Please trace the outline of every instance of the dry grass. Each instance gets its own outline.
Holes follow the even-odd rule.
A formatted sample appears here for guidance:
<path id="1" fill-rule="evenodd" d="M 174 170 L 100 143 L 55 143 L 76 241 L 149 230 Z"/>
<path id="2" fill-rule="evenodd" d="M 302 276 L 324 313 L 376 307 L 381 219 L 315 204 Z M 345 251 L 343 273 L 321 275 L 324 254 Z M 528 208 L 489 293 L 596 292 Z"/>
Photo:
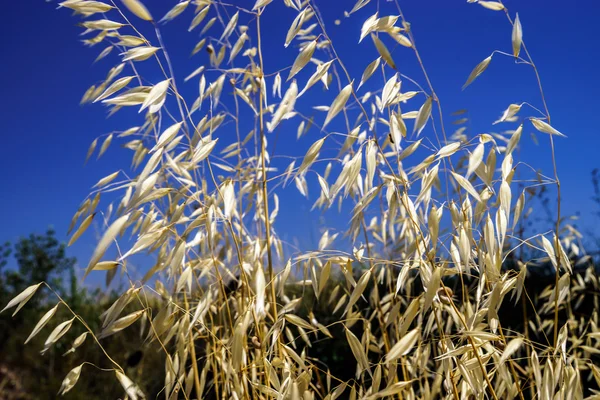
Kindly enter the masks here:
<path id="1" fill-rule="evenodd" d="M 509 57 L 535 72 L 539 86 L 539 110 L 527 103 L 508 105 L 499 121 L 506 132 L 467 137 L 463 128 L 448 134 L 441 106 L 398 1 L 359 0 L 350 14 L 360 8 L 380 11 L 366 20 L 359 35 L 381 55 L 365 63 L 363 76 L 349 76 L 313 0 L 282 0 L 298 13 L 282 43 L 300 48 L 296 60 L 284 70 L 273 70 L 263 59 L 263 53 L 283 50 L 262 47 L 270 0 L 259 0 L 254 8 L 209 0 L 181 1 L 161 20 L 183 24 L 181 16 L 194 14 L 191 30 L 210 30 L 193 51 L 208 50 L 207 62 L 186 79 L 175 76 L 158 24 L 139 0 L 108 1 L 67 0 L 61 4 L 83 16 L 88 46 L 106 46 L 99 57 L 120 58 L 103 82 L 88 89 L 82 101 L 109 105 L 111 114 L 130 107 L 143 112 L 132 126 L 93 142 L 87 156 L 104 153 L 115 138 L 133 152 L 134 177 L 119 170 L 101 180 L 73 218 L 73 242 L 96 220 L 106 228 L 86 271 L 106 270 L 110 280 L 119 268 L 128 275 L 127 262 L 134 253 L 151 253 L 156 261 L 141 282 L 130 279 L 130 287 L 104 315 L 102 332 L 89 331 L 80 338 L 101 345 L 101 338 L 138 325 L 148 340 L 158 341 L 167 356 L 164 387 L 165 398 L 272 399 L 398 398 L 503 399 L 507 398 L 580 399 L 590 378 L 600 380 L 600 370 L 591 363 L 599 336 L 596 311 L 585 320 L 574 316 L 580 298 L 599 285 L 593 269 L 573 277 L 572 255 L 579 255 L 577 233 L 560 218 L 560 183 L 555 163 L 552 177 L 531 178 L 533 169 L 514 160 L 524 126 L 547 134 L 554 161 L 554 137 L 563 135 L 553 128 L 536 67 L 526 48 L 520 21 L 499 2 L 472 0 L 472 7 L 490 8 L 506 21 L 506 37 L 512 37 L 512 54 L 496 50 L 475 67 L 464 86 L 472 84 L 496 57 Z M 292 253 L 280 237 L 277 220 L 280 192 L 294 185 L 303 194 L 318 192 L 314 208 L 347 210 L 349 249 L 326 230 L 316 251 Z M 356 364 L 354 379 L 347 381 L 332 375 L 310 345 L 328 338 L 333 326 L 342 326 Z M 555 230 L 523 237 L 522 221 L 530 216 L 528 190 L 556 184 L 558 201 Z M 533 300 L 524 289 L 529 260 L 519 259 L 514 269 L 503 268 L 506 259 L 522 253 L 523 248 L 545 254 L 555 271 L 556 282 Z M 271 133 L 284 126 L 317 139 L 306 154 L 289 154 L 287 169 L 276 169 L 283 157 L 271 160 Z M 334 322 L 323 325 L 313 317 L 301 318 L 298 306 L 303 298 L 288 290 L 299 275 L 317 297 L 319 307 L 329 307 Z M 535 302 L 535 313 L 517 329 L 507 329 L 498 314 L 499 306 L 510 301 Z M 395 72 L 394 56 L 399 53 L 421 66 L 423 79 L 413 79 Z M 114 373 L 130 399 L 145 397 L 115 361 Z M 80 373 L 103 373 L 84 363 L 66 376 L 61 392 L 73 388 Z M 73 319 L 61 324 L 48 336 L 47 347 L 59 340 L 72 324 L 86 323 L 73 311 Z M 310 104 L 320 96 L 303 95 L 328 85 L 332 104 Z M 133 238 L 125 247 L 117 247 L 117 259 L 103 257 L 125 232 Z M 151 84 L 137 72 L 139 63 L 164 75 Z M 187 84 L 200 86 L 198 98 L 184 99 L 177 86 Z M 101 213 L 97 207 L 103 193 L 121 196 Z M 40 285 L 15 298 L 8 306 L 22 306 Z M 320 106 L 326 117 L 303 115 L 312 106 Z M 127 304 L 138 304 L 139 311 L 125 316 L 121 314 Z M 343 277 L 341 284 L 326 288 L 337 272 Z M 381 75 L 385 86 L 377 88 L 371 76 Z M 327 130 L 333 123 L 342 133 Z"/>

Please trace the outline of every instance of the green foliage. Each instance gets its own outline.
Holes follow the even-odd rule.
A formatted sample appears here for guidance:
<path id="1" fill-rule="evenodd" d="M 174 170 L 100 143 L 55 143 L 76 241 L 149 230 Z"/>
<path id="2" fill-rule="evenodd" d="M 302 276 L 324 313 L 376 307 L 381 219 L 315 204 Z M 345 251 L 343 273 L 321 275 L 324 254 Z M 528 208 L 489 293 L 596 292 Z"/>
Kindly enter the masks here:
<path id="1" fill-rule="evenodd" d="M 0 300 L 5 304 L 28 286 L 41 282 L 48 282 L 60 293 L 65 296 L 69 293 L 64 288 L 64 278 L 66 274 L 74 275 L 75 259 L 66 256 L 65 244 L 59 243 L 53 230 L 49 229 L 44 235 L 31 234 L 28 238 L 20 238 L 12 250 L 10 243 L 6 243 L 3 247 L 0 259 L 0 284 L 3 290 L 0 291 Z M 15 320 L 11 320 L 5 315 L 0 315 L 0 345 L 7 340 L 8 327 L 22 324 L 26 318 L 22 315 L 17 316 Z M 35 309 L 47 299 L 47 292 L 32 299 L 31 304 Z M 17 264 L 17 268 L 6 268 L 12 254 Z M 77 301 L 77 296 L 71 296 L 70 300 Z M 76 289 L 73 294 L 77 293 Z"/>
<path id="2" fill-rule="evenodd" d="M 86 330 L 76 326 L 43 355 L 39 355 L 48 335 L 57 324 L 70 318 L 71 314 L 62 304 L 47 326 L 26 345 L 22 344 L 41 318 L 56 302 L 56 297 L 47 290 L 42 289 L 14 318 L 8 313 L 0 313 L 0 398 L 8 400 L 19 399 L 54 399 L 63 379 L 71 369 L 85 361 L 84 371 L 95 371 L 93 374 L 82 374 L 78 386 L 79 390 L 67 393 L 65 399 L 99 399 L 118 398 L 122 393 L 121 385 L 115 384 L 114 376 L 108 372 L 98 373 L 96 367 L 110 370 L 111 364 L 89 337 L 76 352 L 64 355 L 71 347 L 72 342 Z M 116 293 L 104 294 L 98 290 L 90 292 L 87 288 L 79 286 L 73 270 L 76 260 L 67 256 L 65 246 L 56 239 L 54 231 L 50 230 L 44 235 L 31 235 L 18 241 L 14 247 L 16 267 L 12 264 L 10 257 L 10 243 L 3 245 L 2 260 L 6 269 L 0 276 L 0 294 L 3 305 L 27 286 L 40 281 L 52 282 L 52 288 L 57 288 L 73 310 L 86 321 L 93 332 L 99 331 L 101 327 L 98 317 L 117 297 Z M 127 368 L 127 373 L 138 380 L 149 393 L 159 393 L 162 385 L 158 384 L 163 378 L 160 366 L 164 361 L 155 344 L 147 344 L 140 335 L 120 334 L 103 340 L 103 347 L 114 356 L 115 360 Z M 129 365 L 140 353 L 142 357 L 136 364 Z M 66 290 L 65 277 L 71 285 Z"/>
<path id="3" fill-rule="evenodd" d="M 48 332 L 61 321 L 68 319 L 69 313 L 62 307 L 54 318 L 55 322 L 49 326 L 25 347 L 22 342 L 32 330 L 34 325 L 50 307 L 48 303 L 38 302 L 27 306 L 19 315 L 23 317 L 15 320 L 6 314 L 1 314 L 2 330 L 7 339 L 0 353 L 0 382 L 4 399 L 53 399 L 64 376 L 74 367 L 85 361 L 98 367 L 110 370 L 111 366 L 100 349 L 88 341 L 73 354 L 63 355 L 70 347 L 73 340 L 83 331 L 79 329 L 71 331 L 44 356 L 39 354 Z M 356 362 L 345 338 L 344 326 L 337 322 L 341 312 L 334 302 L 319 300 L 311 286 L 289 284 L 286 290 L 287 297 L 302 299 L 296 309 L 297 315 L 308 321 L 317 320 L 327 327 L 331 337 L 322 337 L 316 332 L 308 334 L 315 339 L 307 342 L 297 337 L 296 345 L 299 352 L 306 351 L 318 355 L 319 362 L 333 375 L 343 380 L 353 380 Z M 163 367 L 165 360 L 158 345 L 145 342 L 140 336 L 131 334 L 117 334 L 102 341 L 104 349 L 115 357 L 117 362 L 125 367 L 126 374 L 136 380 L 150 399 L 160 396 L 163 389 L 164 372 Z M 541 297 L 554 278 L 545 273 L 549 265 L 539 265 L 531 271 L 532 275 L 525 283 L 529 299 L 522 298 L 517 301 L 503 304 L 499 312 L 505 328 L 512 331 L 524 331 L 524 325 L 543 304 Z M 116 398 L 120 396 L 122 388 L 114 383 L 113 375 L 106 373 L 82 374 L 77 384 L 77 389 L 66 394 L 65 399 L 99 399 Z M 78 298 L 78 306 L 72 308 L 84 319 L 90 322 L 90 328 L 95 332 L 102 328 L 96 318 L 100 314 L 117 299 L 116 293 L 106 296 L 97 291 L 90 293 L 83 288 L 77 286 L 70 294 L 71 299 Z M 598 290 L 598 281 L 590 278 L 589 272 L 595 270 L 594 266 L 582 263 L 573 279 L 573 285 L 579 278 L 588 283 L 578 289 L 570 303 L 579 319 L 594 313 L 597 301 L 593 293 Z M 46 260 L 53 259 L 58 266 L 64 264 L 66 257 L 62 251 L 56 252 L 58 245 L 51 232 L 42 242 L 54 244 L 41 248 L 34 246 L 25 239 L 19 241 L 20 260 L 31 260 L 33 254 L 26 254 L 34 249 L 39 259 Z M 343 275 L 335 272 L 319 295 L 322 300 L 336 298 L 335 292 L 345 286 Z M 372 301 L 360 300 L 356 305 L 366 313 L 371 313 L 376 305 Z M 462 297 L 460 282 L 450 280 L 445 283 L 456 292 L 456 298 Z M 353 267 L 356 280 L 365 267 L 358 264 Z M 415 298 L 423 288 L 415 288 L 413 293 L 405 293 L 406 298 Z M 569 315 L 565 312 L 560 315 L 561 325 L 569 321 Z M 374 334 L 379 335 L 380 329 L 374 321 L 371 328 Z M 361 331 L 361 322 L 352 328 L 358 336 Z M 50 275 L 56 275 L 51 263 L 46 265 Z M 509 259 L 504 267 L 510 269 L 516 267 Z M 40 243 L 40 236 L 31 235 L 32 242 Z M 199 355 L 205 350 L 200 342 L 196 350 Z M 542 343 L 549 339 L 541 335 L 535 339 Z M 0 293 L 7 293 L 9 288 L 2 284 Z M 215 394 L 210 392 L 204 398 L 213 398 Z M 387 288 L 380 286 L 378 290 L 383 293 Z M 90 364 L 83 368 L 95 368 Z M 23 279 L 25 286 L 30 283 Z"/>

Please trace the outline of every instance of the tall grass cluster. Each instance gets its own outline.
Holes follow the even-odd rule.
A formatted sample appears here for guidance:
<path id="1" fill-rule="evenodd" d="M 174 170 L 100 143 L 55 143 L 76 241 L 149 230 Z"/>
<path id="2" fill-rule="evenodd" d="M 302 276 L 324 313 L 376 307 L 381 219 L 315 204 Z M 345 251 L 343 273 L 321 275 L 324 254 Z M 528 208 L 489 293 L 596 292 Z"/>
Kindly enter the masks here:
<path id="1" fill-rule="evenodd" d="M 165 16 L 157 16 L 139 0 L 65 0 L 59 6 L 81 18 L 85 45 L 102 48 L 99 57 L 116 61 L 104 80 L 89 88 L 81 102 L 107 106 L 110 113 L 130 113 L 132 124 L 93 141 L 86 157 L 105 155 L 114 140 L 132 152 L 131 173 L 116 165 L 115 172 L 99 180 L 72 220 L 72 243 L 94 224 L 104 230 L 85 272 L 105 271 L 108 282 L 120 272 L 131 285 L 100 317 L 102 329 L 95 331 L 62 298 L 40 321 L 31 335 L 41 334 L 46 323 L 52 323 L 43 352 L 76 327 L 83 333 L 72 343 L 72 353 L 85 343 L 103 350 L 110 369 L 84 362 L 66 376 L 59 393 L 73 391 L 81 374 L 112 374 L 130 400 L 146 396 L 101 344 L 110 335 L 137 334 L 158 345 L 165 356 L 163 394 L 168 399 L 434 399 L 579 399 L 596 394 L 591 388 L 600 381 L 600 369 L 594 361 L 599 341 L 597 307 L 583 316 L 578 310 L 584 298 L 598 292 L 597 274 L 583 262 L 578 233 L 561 214 L 560 183 L 553 150 L 563 134 L 553 127 L 538 70 L 525 43 L 527 28 L 502 2 L 469 0 L 470 5 L 505 21 L 506 41 L 465 74 L 464 89 L 485 77 L 485 69 L 499 57 L 509 57 L 521 68 L 529 69 L 539 88 L 537 103 L 507 104 L 494 125 L 501 133 L 468 135 L 461 110 L 452 116 L 459 129 L 448 132 L 448 118 L 419 52 L 416 38 L 397 1 L 360 0 L 344 13 L 347 19 L 370 13 L 352 39 L 378 52 L 375 58 L 359 57 L 365 72 L 353 77 L 335 47 L 315 0 L 179 1 Z M 286 201 L 291 190 L 313 199 L 312 208 L 343 220 L 345 232 L 325 229 L 314 249 L 297 249 L 283 239 L 295 230 L 277 217 L 280 209 L 299 207 Z M 189 24 L 189 30 L 202 36 L 191 52 L 198 55 L 198 68 L 189 76 L 177 76 L 160 32 L 163 24 Z M 550 175 L 540 174 L 518 157 L 522 133 L 534 130 L 545 138 L 554 167 Z M 541 187 L 551 188 L 557 196 L 552 231 L 524 229 L 535 212 L 535 192 Z M 268 10 L 279 1 L 295 14 L 278 49 L 263 46 L 271 20 L 285 18 Z M 342 339 L 354 358 L 345 375 L 315 348 Z M 526 291 L 530 267 L 544 262 L 553 282 L 534 298 Z M 295 60 L 283 69 L 270 66 L 263 55 L 296 51 Z M 303 154 L 282 154 L 273 150 L 277 136 L 280 141 L 298 140 Z M 20 309 L 46 282 L 27 288 L 6 306 Z M 523 321 L 508 324 L 499 311 L 502 305 L 523 308 Z M 131 258 L 150 254 L 142 279 L 130 275 Z M 420 77 L 410 77 L 398 72 L 396 58 L 420 66 Z M 58 307 L 69 309 L 72 318 L 58 322 L 52 319 Z"/>

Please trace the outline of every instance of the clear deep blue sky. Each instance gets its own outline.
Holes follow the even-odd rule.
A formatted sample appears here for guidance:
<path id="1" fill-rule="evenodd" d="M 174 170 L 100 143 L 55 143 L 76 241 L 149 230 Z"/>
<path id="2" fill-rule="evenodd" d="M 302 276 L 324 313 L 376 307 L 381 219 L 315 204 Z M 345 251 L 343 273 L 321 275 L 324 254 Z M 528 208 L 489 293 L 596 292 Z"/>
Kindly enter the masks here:
<path id="1" fill-rule="evenodd" d="M 2 139 L 0 147 L 0 170 L 2 174 L 2 194 L 0 198 L 0 241 L 10 240 L 54 226 L 60 238 L 64 240 L 71 216 L 96 180 L 119 168 L 128 168 L 130 154 L 113 147 L 103 159 L 83 165 L 86 151 L 93 138 L 114 130 L 136 125 L 138 121 L 127 121 L 129 114 L 108 119 L 104 107 L 97 105 L 79 106 L 80 97 L 90 85 L 102 79 L 116 60 L 116 54 L 96 64 L 91 64 L 103 47 L 86 48 L 79 42 L 77 21 L 68 10 L 56 10 L 56 4 L 37 0 L 21 0 L 4 3 L 0 17 L 0 100 Z M 524 38 L 540 71 L 555 127 L 568 135 L 568 139 L 557 139 L 557 157 L 564 194 L 564 213 L 569 214 L 580 212 L 585 219 L 592 209 L 591 169 L 600 167 L 598 59 L 600 52 L 600 34 L 597 26 L 600 4 L 593 0 L 575 0 L 568 2 L 553 0 L 507 0 L 506 4 L 513 14 L 518 10 L 524 31 Z M 405 16 L 411 22 L 418 48 L 447 114 L 463 107 L 470 110 L 472 133 L 490 132 L 491 124 L 508 104 L 526 101 L 541 105 L 532 70 L 505 57 L 495 57 L 487 71 L 463 92 L 461 87 L 472 68 L 495 49 L 510 52 L 510 27 L 502 14 L 462 0 L 400 0 Z M 341 13 L 351 8 L 355 0 L 317 0 L 337 49 L 353 75 L 358 78 L 367 64 L 377 56 L 369 39 L 358 45 L 360 26 L 374 10 L 369 6 L 346 20 Z M 266 68 L 271 71 L 290 64 L 298 52 L 292 48 L 284 49 L 282 37 L 295 16 L 294 11 L 275 4 L 266 18 L 264 47 L 278 50 L 266 58 Z M 188 9 L 185 14 L 163 28 L 163 34 L 178 76 L 184 77 L 198 66 L 198 58 L 189 58 L 189 52 L 198 39 L 197 33 L 181 36 L 192 18 Z M 305 226 L 314 195 L 308 202 L 293 194 L 282 205 L 279 228 Z M 547 137 L 538 134 L 540 145 L 536 147 L 526 134 L 523 138 L 526 161 L 552 175 Z M 403 72 L 423 83 L 411 52 L 405 49 L 393 56 Z M 85 265 L 95 244 L 93 234 L 89 233 L 69 251 Z M 172 0 L 146 0 L 145 4 L 155 16 L 161 16 L 176 3 Z M 295 130 L 278 137 L 279 153 L 295 149 Z M 299 75 L 301 87 L 311 72 L 302 71 L 307 75 Z M 589 227 L 598 222 L 587 220 L 583 225 Z M 328 96 L 321 104 L 328 105 L 332 99 Z M 333 24 L 335 19 L 342 19 L 340 27 Z M 239 1 L 250 6 L 254 0 Z"/>

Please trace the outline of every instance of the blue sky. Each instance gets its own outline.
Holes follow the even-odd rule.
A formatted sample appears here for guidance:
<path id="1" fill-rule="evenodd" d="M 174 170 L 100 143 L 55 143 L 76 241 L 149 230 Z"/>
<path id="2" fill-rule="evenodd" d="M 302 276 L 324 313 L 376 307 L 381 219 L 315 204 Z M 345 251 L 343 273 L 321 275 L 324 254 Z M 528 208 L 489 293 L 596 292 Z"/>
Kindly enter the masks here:
<path id="1" fill-rule="evenodd" d="M 106 119 L 106 109 L 98 105 L 79 106 L 79 101 L 87 88 L 104 77 L 108 69 L 117 62 L 115 54 L 93 65 L 94 59 L 103 47 L 86 48 L 80 43 L 78 21 L 68 10 L 56 10 L 56 4 L 37 0 L 11 1 L 4 5 L 0 27 L 0 88 L 2 141 L 0 155 L 3 189 L 0 198 L 0 241 L 13 241 L 32 232 L 42 232 L 51 224 L 57 231 L 59 238 L 64 239 L 72 215 L 97 180 L 118 168 L 128 169 L 130 154 L 113 145 L 104 158 L 84 164 L 85 153 L 94 137 L 138 124 L 130 120 L 135 112 Z M 564 214 L 580 212 L 584 218 L 583 226 L 591 228 L 598 222 L 587 219 L 592 210 L 591 170 L 600 166 L 598 117 L 600 82 L 597 75 L 600 38 L 597 27 L 600 4 L 591 0 L 575 0 L 568 3 L 551 0 L 506 1 L 512 14 L 519 12 L 525 40 L 540 71 L 554 126 L 569 137 L 556 140 L 559 172 L 563 187 Z M 461 87 L 474 66 L 496 49 L 511 52 L 510 27 L 504 15 L 461 0 L 400 0 L 405 17 L 411 22 L 417 45 L 445 111 L 447 127 L 451 130 L 449 113 L 464 108 L 470 111 L 472 134 L 490 132 L 491 124 L 509 104 L 525 101 L 541 105 L 532 68 L 516 64 L 508 57 L 495 57 L 487 71 L 463 92 Z M 336 48 L 353 76 L 359 78 L 367 64 L 377 56 L 369 39 L 358 45 L 360 26 L 375 10 L 370 6 L 345 19 L 342 11 L 352 9 L 354 0 L 317 0 Z M 296 13 L 275 1 L 265 17 L 263 46 L 268 49 L 265 62 L 268 73 L 291 63 L 298 52 L 293 47 L 283 48 L 283 38 Z M 200 59 L 188 56 L 198 39 L 198 32 L 183 35 L 192 17 L 188 11 L 162 29 L 166 45 L 173 59 L 176 75 L 182 78 L 199 66 Z M 316 214 L 309 213 L 314 197 L 307 201 L 286 190 L 278 225 L 280 233 L 304 226 L 301 242 L 308 243 L 317 230 Z M 523 154 L 528 163 L 551 175 L 550 155 L 547 137 L 538 134 L 540 145 L 536 146 L 529 138 L 530 124 L 523 139 Z M 297 144 L 294 125 L 289 132 L 280 132 L 277 141 L 279 155 L 306 149 L 319 132 Z M 424 81 L 410 49 L 399 49 L 394 58 L 401 71 L 420 82 Z M 85 265 L 95 245 L 95 237 L 91 230 L 69 252 Z M 176 3 L 170 0 L 146 0 L 145 4 L 155 16 L 161 16 Z M 303 71 L 298 77 L 301 87 L 312 72 Z M 323 95 L 322 105 L 328 105 L 336 93 Z M 193 94 L 197 87 L 195 80 L 188 89 Z M 335 19 L 342 20 L 339 26 L 332 24 Z M 315 114 L 322 123 L 325 115 Z M 254 2 L 239 0 L 241 5 Z"/>

